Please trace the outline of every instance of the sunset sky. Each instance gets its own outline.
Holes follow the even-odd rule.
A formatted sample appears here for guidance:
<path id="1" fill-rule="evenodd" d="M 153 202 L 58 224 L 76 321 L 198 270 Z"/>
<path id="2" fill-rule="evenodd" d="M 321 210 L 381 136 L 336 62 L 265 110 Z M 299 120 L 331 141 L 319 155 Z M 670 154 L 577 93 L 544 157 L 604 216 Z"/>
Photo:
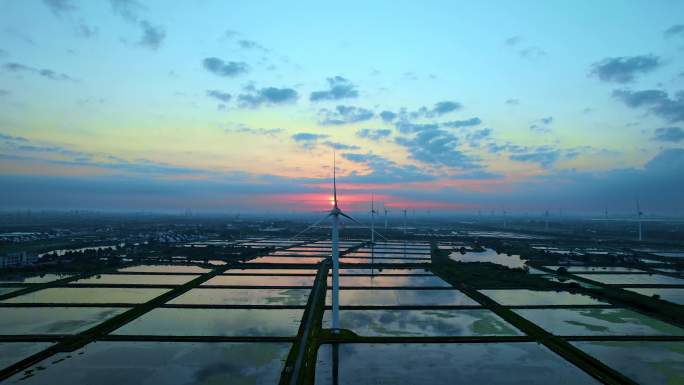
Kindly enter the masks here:
<path id="1" fill-rule="evenodd" d="M 442 1 L 343 2 L 285 1 L 0 0 L 0 209 L 77 209 L 227 212 L 313 212 L 328 206 L 334 150 L 342 205 L 350 211 L 367 210 L 371 192 L 381 205 L 418 210 L 540 212 L 546 210 L 588 213 L 633 211 L 638 197 L 646 214 L 684 214 L 684 1 Z"/>

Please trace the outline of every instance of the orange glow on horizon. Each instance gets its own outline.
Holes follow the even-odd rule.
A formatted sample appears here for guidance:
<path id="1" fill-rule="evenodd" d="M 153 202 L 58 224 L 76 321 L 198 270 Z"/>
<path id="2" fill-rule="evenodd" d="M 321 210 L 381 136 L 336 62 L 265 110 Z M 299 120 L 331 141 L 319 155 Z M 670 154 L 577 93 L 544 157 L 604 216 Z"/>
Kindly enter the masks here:
<path id="1" fill-rule="evenodd" d="M 293 193 L 289 194 L 278 194 L 259 196 L 252 198 L 253 203 L 269 206 L 286 207 L 288 210 L 305 212 L 316 211 L 326 212 L 330 205 L 334 205 L 334 201 L 332 197 L 325 193 Z M 382 210 L 382 206 L 396 210 L 400 209 L 417 210 L 460 210 L 478 208 L 470 204 L 452 203 L 442 201 L 414 200 L 402 198 L 397 198 L 387 195 L 375 195 L 376 210 Z M 340 198 L 338 203 L 343 210 L 352 211 L 366 211 L 370 210 L 371 198 L 370 194 L 346 194 L 342 193 L 337 197 Z"/>

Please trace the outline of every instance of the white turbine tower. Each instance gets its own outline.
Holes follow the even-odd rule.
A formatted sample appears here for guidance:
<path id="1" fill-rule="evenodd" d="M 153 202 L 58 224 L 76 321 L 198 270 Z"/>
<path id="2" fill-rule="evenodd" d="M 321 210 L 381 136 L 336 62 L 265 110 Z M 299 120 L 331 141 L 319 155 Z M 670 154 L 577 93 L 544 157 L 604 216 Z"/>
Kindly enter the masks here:
<path id="1" fill-rule="evenodd" d="M 549 212 L 547 209 L 545 212 L 545 231 L 548 231 L 549 227 Z"/>
<path id="2" fill-rule="evenodd" d="M 383 202 L 384 216 L 384 226 L 385 230 L 387 230 L 388 224 L 388 219 L 387 215 L 389 211 L 385 206 L 384 208 L 384 204 Z"/>
<path id="3" fill-rule="evenodd" d="M 637 197 L 636 202 L 637 217 L 638 223 L 638 240 L 642 242 L 642 219 L 643 213 L 640 208 L 640 205 L 639 200 Z"/>
<path id="4" fill-rule="evenodd" d="M 339 226 L 340 216 L 344 217 L 360 225 L 359 222 L 342 211 L 338 206 L 336 187 L 336 164 L 334 158 L 333 163 L 333 207 L 329 213 L 323 218 L 305 229 L 290 239 L 293 239 L 312 228 L 316 226 L 328 218 L 332 219 L 332 278 L 332 332 L 338 334 L 340 329 L 339 322 Z M 372 234 L 376 234 L 373 230 Z M 383 238 L 382 234 L 378 234 Z"/>
<path id="5" fill-rule="evenodd" d="M 379 213 L 374 209 L 374 196 L 372 193 L 371 202 L 371 212 L 370 210 L 371 218 L 371 246 L 373 246 L 375 242 L 375 238 L 374 221 L 375 215 Z"/>
<path id="6" fill-rule="evenodd" d="M 407 209 L 403 209 L 403 215 L 404 219 L 403 228 L 403 233 L 406 234 L 407 224 L 406 226 L 407 213 Z"/>
<path id="7" fill-rule="evenodd" d="M 379 213 L 374 209 L 374 196 L 372 193 L 371 200 L 371 208 L 370 212 L 371 216 L 371 267 L 371 278 L 374 278 L 374 252 L 375 240 L 374 219 L 375 215 Z"/>

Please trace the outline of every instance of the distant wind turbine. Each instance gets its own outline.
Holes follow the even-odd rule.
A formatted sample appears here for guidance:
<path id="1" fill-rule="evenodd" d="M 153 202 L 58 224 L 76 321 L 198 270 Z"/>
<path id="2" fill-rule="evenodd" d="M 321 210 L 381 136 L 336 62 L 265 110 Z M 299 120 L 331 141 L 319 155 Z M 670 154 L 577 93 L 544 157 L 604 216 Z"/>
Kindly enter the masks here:
<path id="1" fill-rule="evenodd" d="M 371 197 L 371 208 L 370 212 L 371 216 L 371 278 L 374 278 L 374 254 L 375 238 L 374 221 L 375 215 L 379 213 L 374 209 L 374 194 L 372 194 Z"/>
<path id="2" fill-rule="evenodd" d="M 545 231 L 548 231 L 549 227 L 548 218 L 549 220 L 549 212 L 547 209 L 545 212 Z"/>
<path id="3" fill-rule="evenodd" d="M 374 245 L 375 241 L 375 240 L 374 219 L 376 214 L 378 214 L 378 213 L 374 208 L 374 196 L 372 193 L 371 200 L 371 208 L 370 212 L 371 216 L 371 244 Z"/>
<path id="4" fill-rule="evenodd" d="M 384 226 L 385 230 L 387 230 L 388 224 L 388 219 L 387 215 L 389 211 L 385 206 L 384 208 L 384 204 L 383 202 L 384 212 Z"/>
<path id="5" fill-rule="evenodd" d="M 638 240 L 642 242 L 642 219 L 643 213 L 640 208 L 640 205 L 638 197 L 636 200 L 636 206 L 638 225 Z"/>
<path id="6" fill-rule="evenodd" d="M 406 234 L 406 223 L 407 213 L 407 209 L 404 208 L 403 211 L 404 222 L 403 227 L 403 233 Z"/>

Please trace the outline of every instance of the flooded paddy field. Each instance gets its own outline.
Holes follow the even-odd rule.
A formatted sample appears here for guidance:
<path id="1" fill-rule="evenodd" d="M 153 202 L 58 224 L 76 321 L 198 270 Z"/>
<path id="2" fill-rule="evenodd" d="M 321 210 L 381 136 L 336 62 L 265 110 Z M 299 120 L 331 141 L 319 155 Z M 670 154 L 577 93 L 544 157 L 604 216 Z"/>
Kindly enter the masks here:
<path id="1" fill-rule="evenodd" d="M 522 333 L 489 310 L 479 309 L 458 309 L 442 310 L 438 309 L 420 310 L 402 310 L 398 309 L 384 310 L 341 310 L 340 315 L 341 327 L 352 331 L 361 336 L 419 336 L 423 337 L 436 336 L 478 336 L 501 335 L 522 335 Z M 323 328 L 330 328 L 331 312 L 326 310 L 323 320 Z"/>
<path id="2" fill-rule="evenodd" d="M 553 334 L 564 336 L 624 335 L 663 335 L 680 336 L 684 335 L 684 330 L 664 322 L 627 309 L 516 309 L 515 312 Z"/>
<path id="3" fill-rule="evenodd" d="M 313 264 L 317 264 L 323 261 L 325 259 L 322 257 L 310 257 L 288 256 L 263 256 L 247 261 L 247 264 L 253 264 L 257 263 L 264 264 L 306 264 L 310 265 Z"/>
<path id="4" fill-rule="evenodd" d="M 634 284 L 651 285 L 684 285 L 684 279 L 657 274 L 576 274 L 577 276 L 605 284 L 618 285 L 630 285 Z"/>
<path id="5" fill-rule="evenodd" d="M 195 265 L 137 265 L 119 269 L 118 271 L 124 273 L 193 273 L 200 274 L 205 273 L 210 271 L 210 269 L 205 268 Z"/>
<path id="6" fill-rule="evenodd" d="M 481 293 L 489 297 L 502 305 L 511 306 L 540 305 L 588 305 L 607 304 L 589 296 L 559 291 L 544 291 L 534 290 L 518 289 L 516 290 L 480 290 Z"/>
<path id="7" fill-rule="evenodd" d="M 189 308 L 185 309 L 167 308 L 160 308 L 151 311 L 113 332 L 114 335 L 157 335 L 180 336 L 268 336 L 291 337 L 296 336 L 302 316 L 303 309 L 201 309 Z"/>
<path id="8" fill-rule="evenodd" d="M 41 283 L 45 283 L 54 281 L 70 277 L 72 275 L 66 274 L 43 274 L 41 275 L 0 275 L 0 283 L 4 284 L 7 283 L 23 283 L 30 284 Z"/>
<path id="9" fill-rule="evenodd" d="M 433 273 L 429 269 L 407 268 L 340 268 L 340 276 L 351 275 L 419 275 L 424 275 L 433 276 Z M 331 273 L 329 271 L 329 276 Z"/>
<path id="10" fill-rule="evenodd" d="M 278 251 L 268 254 L 274 256 L 302 256 L 321 257 L 325 257 L 329 256 L 331 252 L 328 250 L 320 250 L 322 251 L 314 250 L 303 250 L 305 251 L 297 250 L 297 251 L 290 249 L 286 250 Z"/>
<path id="11" fill-rule="evenodd" d="M 133 304 L 146 302 L 166 292 L 168 289 L 144 288 L 137 287 L 135 288 L 96 288 L 58 287 L 56 288 L 48 288 L 14 297 L 0 302 L 13 303 L 70 303 L 74 304 L 85 303 L 129 303 Z"/>
<path id="12" fill-rule="evenodd" d="M 230 289 L 198 288 L 191 290 L 172 300 L 167 304 L 176 305 L 275 305 L 302 306 L 306 305 L 311 289 Z"/>
<path id="13" fill-rule="evenodd" d="M 75 304 L 80 303 L 139 303 L 146 302 L 164 293 L 168 289 L 152 289 L 136 287 L 135 288 L 105 287 L 101 288 L 93 287 L 54 287 L 40 290 L 30 293 L 7 299 L 0 302 L 15 303 L 71 303 Z"/>
<path id="14" fill-rule="evenodd" d="M 637 383 L 646 385 L 679 384 L 684 383 L 684 342 L 653 342 L 641 341 L 637 342 L 621 341 L 611 341 L 591 342 L 579 341 L 572 344 L 607 364 L 609 366 L 619 371 Z"/>
<path id="15" fill-rule="evenodd" d="M 126 310 L 126 308 L 91 308 L 57 307 L 40 308 L 36 307 L 5 307 L 0 309 L 0 329 L 3 334 L 13 335 L 30 334 L 73 334 L 94 326 Z"/>
<path id="16" fill-rule="evenodd" d="M 296 268 L 288 269 L 258 268 L 242 268 L 236 267 L 225 271 L 222 275 L 278 275 L 282 276 L 293 275 L 316 275 L 318 270 L 314 269 L 302 269 Z"/>
<path id="17" fill-rule="evenodd" d="M 658 288 L 654 289 L 648 288 L 630 288 L 626 290 L 641 294 L 649 297 L 656 296 L 665 301 L 671 302 L 675 304 L 684 305 L 684 288 L 679 289 L 675 288 Z"/>
<path id="18" fill-rule="evenodd" d="M 0 342 L 0 370 L 25 358 L 41 351 L 53 345 L 52 343 L 40 342 Z"/>
<path id="19" fill-rule="evenodd" d="M 675 274 L 680 276 L 684 276 L 684 270 L 680 269 L 664 268 L 656 268 L 655 271 L 667 273 L 671 274 Z"/>
<path id="20" fill-rule="evenodd" d="M 644 271 L 639 269 L 633 268 L 614 266 L 545 266 L 545 267 L 555 271 L 562 267 L 566 269 L 567 271 L 573 273 L 592 272 L 606 272 L 627 273 L 634 272 L 639 273 L 643 273 Z"/>
<path id="21" fill-rule="evenodd" d="M 586 282 L 573 279 L 567 277 L 562 275 L 541 275 L 540 277 L 549 281 L 554 282 L 565 284 L 571 283 L 579 286 L 586 287 L 598 287 L 595 285 L 586 283 Z"/>
<path id="22" fill-rule="evenodd" d="M 657 256 L 677 258 L 684 258 L 684 249 L 662 249 L 642 248 L 639 249 L 635 249 L 635 251 L 644 252 Z"/>
<path id="23" fill-rule="evenodd" d="M 414 253 L 390 252 L 365 252 L 357 251 L 355 252 L 348 253 L 343 256 L 345 258 L 365 258 L 372 259 L 370 258 L 381 259 L 407 259 L 430 260 L 430 254 Z"/>
<path id="24" fill-rule="evenodd" d="M 309 275 L 303 276 L 280 276 L 276 275 L 270 276 L 228 275 L 221 275 L 212 278 L 201 285 L 208 286 L 214 285 L 219 286 L 293 286 L 310 287 L 314 281 L 314 276 Z"/>
<path id="25" fill-rule="evenodd" d="M 82 279 L 71 282 L 71 284 L 103 284 L 101 285 L 112 284 L 141 285 L 180 285 L 188 282 L 199 276 L 197 275 L 165 275 L 157 274 L 153 275 L 137 274 L 104 274 Z"/>
<path id="26" fill-rule="evenodd" d="M 339 285 L 342 287 L 403 287 L 451 287 L 451 285 L 443 280 L 435 276 L 401 276 L 379 275 L 377 276 L 341 276 L 339 279 Z M 332 286 L 332 278 L 328 276 L 328 286 Z"/>
<path id="27" fill-rule="evenodd" d="M 384 289 L 347 289 L 345 290 L 340 290 L 340 306 L 381 306 L 385 305 L 394 306 L 461 306 L 465 305 L 474 306 L 480 305 L 460 291 L 455 289 L 431 290 L 406 290 Z M 331 305 L 331 294 L 329 289 L 326 297 L 326 305 Z"/>
<path id="28" fill-rule="evenodd" d="M 0 295 L 8 294 L 22 289 L 25 287 L 7 286 L 3 286 L 5 287 L 0 287 Z"/>
<path id="29" fill-rule="evenodd" d="M 579 279 L 628 279 L 627 283 L 658 276 L 653 285 L 676 282 L 677 278 L 622 266 L 572 266 L 567 275 L 553 274 L 529 266 L 523 253 L 501 253 L 464 242 L 465 253 L 442 246 L 449 267 L 479 266 L 473 275 L 493 273 L 496 279 L 481 285 L 467 273 L 455 279 L 437 267 L 429 242 L 378 242 L 372 248 L 367 241 L 345 240 L 340 248 L 340 319 L 343 335 L 330 341 L 331 299 L 330 241 L 289 241 L 266 239 L 243 239 L 241 245 L 267 249 L 245 259 L 168 263 L 145 262 L 46 287 L 50 282 L 70 275 L 46 274 L 34 281 L 0 281 L 0 331 L 0 353 L 11 353 L 0 361 L 0 366 L 11 365 L 56 343 L 115 320 L 116 324 L 72 353 L 57 353 L 7 378 L 7 383 L 43 384 L 116 383 L 212 384 L 217 383 L 277 383 L 290 372 L 284 370 L 289 351 L 300 342 L 302 326 L 307 325 L 306 310 L 313 311 L 322 323 L 308 325 L 319 329 L 312 343 L 320 344 L 310 378 L 315 384 L 334 384 L 425 383 L 459 382 L 505 384 L 598 383 L 585 369 L 549 349 L 510 315 L 520 316 L 598 360 L 633 379 L 647 383 L 678 380 L 682 375 L 680 342 L 684 331 L 679 327 L 582 290 L 590 286 Z M 625 340 L 640 337 L 665 339 L 644 344 L 642 350 L 666 358 L 658 365 L 645 357 L 631 368 L 627 366 L 636 342 Z M 672 303 L 682 303 L 681 289 L 654 287 L 628 289 L 647 296 L 657 295 Z M 13 296 L 12 291 L 36 287 L 32 292 Z M 542 264 L 554 270 L 561 265 L 556 262 Z M 519 278 L 519 284 L 506 279 L 509 273 Z M 575 287 L 555 284 L 576 282 Z M 471 265 L 467 262 L 491 262 Z"/>
<path id="30" fill-rule="evenodd" d="M 397 265 L 408 264 L 413 264 L 422 263 L 426 264 L 430 263 L 429 259 L 419 258 L 384 258 L 358 257 L 348 257 L 344 256 L 340 258 L 340 264 L 371 264 L 369 265 L 378 264 L 393 264 Z"/>
<path id="31" fill-rule="evenodd" d="M 176 384 L 180 385 L 189 384 L 239 383 L 248 384 L 277 384 L 291 344 L 267 342 L 238 343 L 146 342 L 96 342 L 72 353 L 60 353 L 8 379 L 6 383 L 59 385 L 63 384 Z"/>
<path id="32" fill-rule="evenodd" d="M 600 383 L 551 351 L 535 343 L 451 344 L 350 344 L 323 345 L 319 348 L 316 369 L 316 385 L 335 384 L 353 384 L 366 385 L 383 383 L 392 384 L 417 384 L 428 383 L 511 384 L 540 384 L 559 383 L 572 385 Z M 333 377 L 338 381 L 333 383 Z"/>
<path id="33" fill-rule="evenodd" d="M 522 268 L 526 265 L 527 261 L 522 259 L 517 255 L 513 255 L 499 254 L 495 251 L 491 249 L 486 249 L 480 252 L 469 251 L 464 253 L 456 252 L 452 252 L 449 257 L 454 261 L 463 262 L 489 262 L 498 264 L 512 268 Z"/>

